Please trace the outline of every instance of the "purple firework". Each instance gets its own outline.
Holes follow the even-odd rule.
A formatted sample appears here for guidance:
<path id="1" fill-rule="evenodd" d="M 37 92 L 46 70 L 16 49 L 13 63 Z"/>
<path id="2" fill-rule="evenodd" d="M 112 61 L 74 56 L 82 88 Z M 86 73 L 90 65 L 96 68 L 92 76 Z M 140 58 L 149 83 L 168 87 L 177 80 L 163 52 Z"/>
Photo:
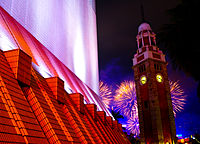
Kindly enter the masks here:
<path id="1" fill-rule="evenodd" d="M 121 115 L 128 117 L 126 118 L 134 117 L 136 116 L 138 111 L 137 104 L 136 94 L 135 83 L 132 81 L 123 81 L 115 92 L 116 93 L 114 97 L 114 104 L 115 110 L 120 112 Z"/>

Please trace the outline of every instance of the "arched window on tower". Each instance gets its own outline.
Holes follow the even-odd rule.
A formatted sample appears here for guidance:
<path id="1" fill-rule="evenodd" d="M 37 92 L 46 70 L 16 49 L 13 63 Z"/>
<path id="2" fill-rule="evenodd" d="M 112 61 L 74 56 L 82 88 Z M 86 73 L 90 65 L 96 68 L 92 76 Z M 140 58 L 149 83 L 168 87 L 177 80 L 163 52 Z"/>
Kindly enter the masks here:
<path id="1" fill-rule="evenodd" d="M 154 45 L 155 47 L 155 41 L 153 37 L 151 37 L 151 45 Z"/>
<path id="2" fill-rule="evenodd" d="M 143 45 L 142 44 L 142 39 L 139 39 L 139 47 L 140 49 Z"/>
<path id="3" fill-rule="evenodd" d="M 138 67 L 140 68 L 138 69 L 139 71 L 139 73 L 145 72 L 146 70 L 145 64 L 142 65 Z"/>
<path id="4" fill-rule="evenodd" d="M 162 66 L 159 64 L 154 64 L 154 69 L 160 71 L 162 70 Z"/>
<path id="5" fill-rule="evenodd" d="M 143 37 L 144 43 L 144 47 L 146 45 L 150 45 L 149 42 L 149 36 L 145 36 L 147 37 Z"/>

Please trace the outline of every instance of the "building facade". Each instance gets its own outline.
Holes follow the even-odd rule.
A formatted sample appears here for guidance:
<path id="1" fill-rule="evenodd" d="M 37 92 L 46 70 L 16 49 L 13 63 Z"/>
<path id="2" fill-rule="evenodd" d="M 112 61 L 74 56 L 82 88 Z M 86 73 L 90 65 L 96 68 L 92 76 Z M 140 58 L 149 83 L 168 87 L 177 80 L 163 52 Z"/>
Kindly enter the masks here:
<path id="1" fill-rule="evenodd" d="M 96 19 L 95 0 L 47 0 L 36 0 L 32 1 L 24 0 L 0 0 L 0 6 L 29 32 L 43 45 L 61 61 L 65 65 L 80 79 L 89 86 L 92 90 L 98 94 L 99 87 L 98 82 L 99 82 L 98 65 L 97 42 Z M 39 65 L 45 67 L 43 63 Z M 1 34 L 0 37 L 0 44 L 2 40 L 1 40 Z M 41 61 L 39 60 L 36 58 L 37 61 Z M 47 72 L 52 73 L 47 70 Z M 66 82 L 67 84 L 66 80 L 62 79 Z"/>
<path id="2" fill-rule="evenodd" d="M 32 62 L 34 66 L 40 73 L 45 78 L 58 76 L 64 81 L 65 85 L 64 84 L 65 90 L 69 93 L 81 93 L 84 97 L 84 103 L 92 103 L 96 104 L 99 111 L 105 111 L 107 116 L 112 116 L 109 111 L 100 99 L 97 93 L 95 93 L 93 88 L 87 83 L 81 80 L 79 76 L 78 76 L 64 63 L 63 63 L 59 57 L 56 57 L 56 55 L 41 43 L 38 38 L 36 38 L 26 29 L 17 21 L 4 9 L 0 5 L 0 49 L 4 51 L 16 49 L 21 49 L 26 53 L 32 58 Z M 78 68 L 79 72 L 83 72 L 85 76 L 89 78 L 90 77 L 95 77 L 98 75 L 94 74 L 89 73 L 92 72 L 88 69 L 88 72 L 84 72 L 85 67 L 86 66 L 82 65 Z M 66 53 L 58 48 L 57 48 L 60 52 L 64 54 L 67 59 L 74 55 L 71 53 Z M 98 64 L 96 64 L 95 67 L 91 67 L 96 71 L 96 67 L 98 67 Z M 70 39 L 74 39 L 72 35 L 68 35 Z M 60 39 L 64 38 L 59 34 Z M 80 51 L 76 51 L 76 53 L 82 53 Z M 95 63 L 95 60 L 93 61 L 90 60 L 90 62 Z M 94 84 L 98 86 L 98 81 Z M 73 51 L 73 47 L 69 48 Z M 73 60 L 69 63 L 73 64 Z M 90 52 L 94 51 L 92 49 L 88 49 L 92 51 Z M 79 69 L 84 67 L 84 69 Z M 9 3 L 5 3 L 6 5 Z M 85 52 L 88 54 L 90 53 Z"/>
<path id="3" fill-rule="evenodd" d="M 138 105 L 139 120 L 140 128 L 140 133 L 141 143 L 174 143 L 176 138 L 175 122 L 174 120 L 173 109 L 171 99 L 170 90 L 167 71 L 167 63 L 165 59 L 165 55 L 159 49 L 156 45 L 156 39 L 155 34 L 148 23 L 142 23 L 138 29 L 137 42 L 138 48 L 137 52 L 134 56 L 133 60 L 133 64 L 134 76 L 136 84 L 136 89 Z"/>

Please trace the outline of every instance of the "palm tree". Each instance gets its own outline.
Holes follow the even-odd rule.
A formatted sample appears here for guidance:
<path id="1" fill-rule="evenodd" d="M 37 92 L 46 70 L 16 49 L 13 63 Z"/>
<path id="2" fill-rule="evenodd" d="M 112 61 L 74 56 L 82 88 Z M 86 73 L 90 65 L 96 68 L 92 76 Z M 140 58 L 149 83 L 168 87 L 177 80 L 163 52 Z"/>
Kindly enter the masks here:
<path id="1" fill-rule="evenodd" d="M 158 40 L 158 42 L 161 48 L 164 47 L 163 50 L 167 53 L 168 53 L 171 60 L 174 68 L 183 70 L 186 74 L 194 78 L 198 83 L 197 93 L 200 99 L 200 44 L 200 33 L 199 31 L 200 27 L 198 17 L 199 19 L 199 4 L 199 0 L 182 0 L 180 4 L 176 7 L 168 11 L 168 12 L 171 17 L 171 22 L 170 24 L 166 24 L 162 27 L 157 36 Z"/>
<path id="2" fill-rule="evenodd" d="M 116 119 L 114 120 L 119 120 L 120 118 L 124 119 L 124 118 L 120 113 L 119 111 L 117 112 L 113 110 L 111 110 L 111 112 L 112 116 Z"/>

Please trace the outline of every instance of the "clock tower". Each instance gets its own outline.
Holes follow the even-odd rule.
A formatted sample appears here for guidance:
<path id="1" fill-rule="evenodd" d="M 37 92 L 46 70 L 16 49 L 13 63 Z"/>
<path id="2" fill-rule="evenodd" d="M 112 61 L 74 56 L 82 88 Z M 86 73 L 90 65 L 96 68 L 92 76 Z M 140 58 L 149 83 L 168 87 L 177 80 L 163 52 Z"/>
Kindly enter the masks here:
<path id="1" fill-rule="evenodd" d="M 165 55 L 162 52 L 156 45 L 156 39 L 155 34 L 152 30 L 149 24 L 144 22 L 138 27 L 137 44 L 138 48 L 137 52 L 134 56 L 133 60 L 133 64 L 134 76 L 136 84 L 136 88 L 138 108 L 140 129 L 140 133 L 141 143 L 154 144 L 154 143 L 158 144 L 158 143 L 162 144 L 171 143 L 169 144 L 175 143 L 176 135 L 175 123 L 174 118 L 171 98 L 167 70 L 167 63 L 165 59 Z"/>

